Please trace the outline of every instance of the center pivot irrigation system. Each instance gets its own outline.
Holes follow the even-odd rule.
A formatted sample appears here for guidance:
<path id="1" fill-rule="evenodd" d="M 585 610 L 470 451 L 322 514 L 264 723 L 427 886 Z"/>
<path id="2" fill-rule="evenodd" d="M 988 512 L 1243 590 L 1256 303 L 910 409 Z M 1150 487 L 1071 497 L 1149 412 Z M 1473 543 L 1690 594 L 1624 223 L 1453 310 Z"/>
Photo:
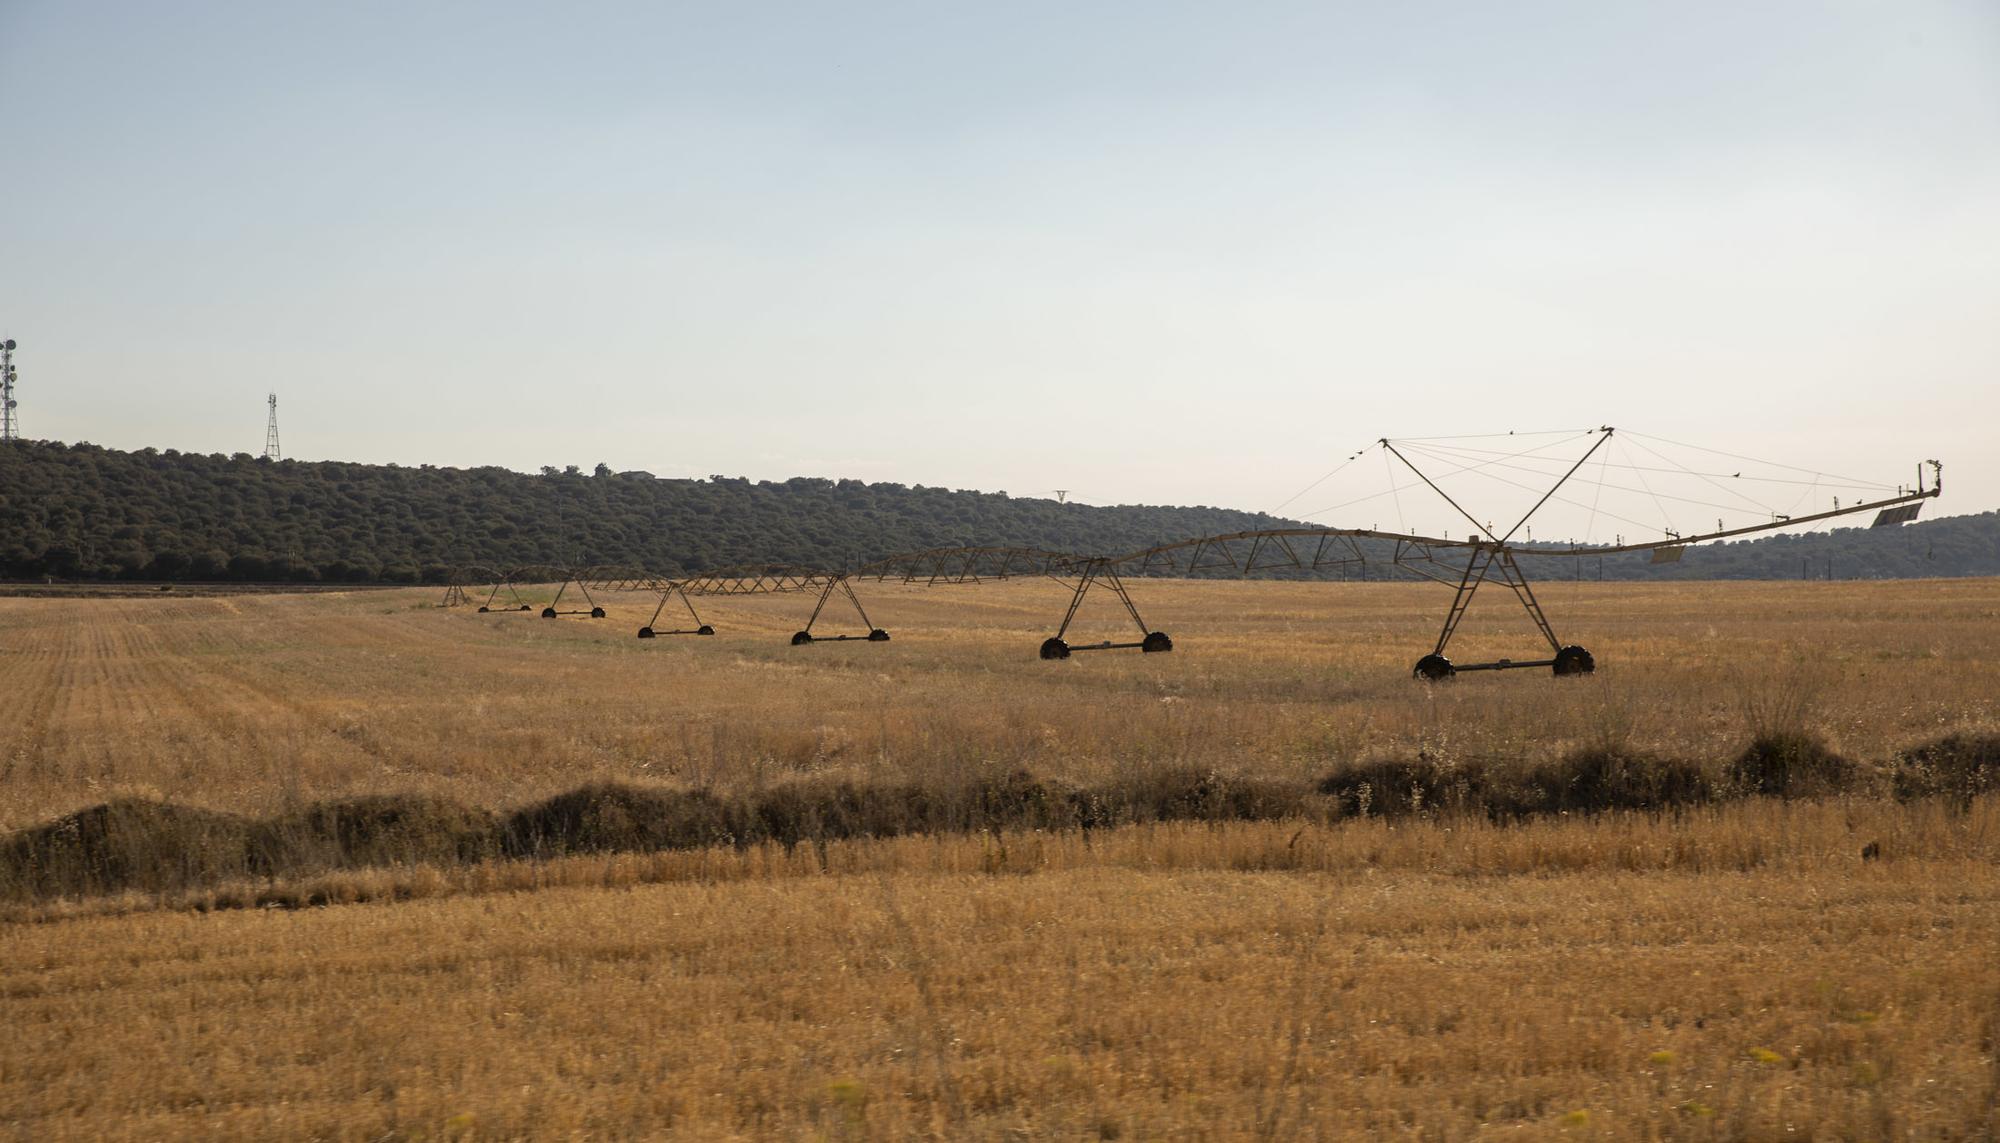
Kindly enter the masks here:
<path id="1" fill-rule="evenodd" d="M 715 634 L 695 609 L 694 598 L 808 593 L 817 599 L 805 626 L 790 638 L 793 646 L 824 642 L 887 642 L 890 634 L 870 621 L 853 584 L 863 582 L 943 585 L 1044 576 L 1069 588 L 1069 603 L 1055 632 L 1039 645 L 1042 660 L 1061 660 L 1083 651 L 1132 649 L 1155 654 L 1174 650 L 1168 633 L 1147 626 L 1127 584 L 1129 578 L 1275 575 L 1296 578 L 1367 578 L 1372 565 L 1438 582 L 1455 592 L 1435 642 L 1413 667 L 1414 677 L 1439 681 L 1463 672 L 1547 667 L 1557 676 L 1589 674 L 1596 660 L 1582 645 L 1561 641 L 1531 587 L 1520 559 L 1574 559 L 1650 551 L 1654 563 L 1678 562 L 1690 546 L 1874 512 L 1873 528 L 1914 521 L 1924 501 L 1941 494 L 1941 463 L 1919 464 L 1915 486 L 1893 487 L 1829 478 L 1779 465 L 1793 475 L 1750 479 L 1806 487 L 1793 506 L 1834 488 L 1863 490 L 1848 503 L 1802 514 L 1778 511 L 1741 490 L 1744 472 L 1706 472 L 1688 468 L 1641 442 L 1647 456 L 1615 466 L 1634 474 L 1640 489 L 1607 483 L 1604 451 L 1616 432 L 1609 426 L 1573 432 L 1565 441 L 1595 438 L 1575 461 L 1548 456 L 1549 444 L 1510 450 L 1384 438 L 1348 459 L 1379 449 L 1391 466 L 1391 491 L 1424 485 L 1476 530 L 1462 539 L 1397 530 L 1305 527 L 1250 531 L 1182 540 L 1116 556 L 1088 556 L 1025 548 L 981 547 L 938 548 L 895 556 L 843 571 L 776 565 L 737 567 L 675 579 L 626 568 L 465 569 L 447 589 L 446 606 L 465 601 L 464 583 L 492 582 L 482 611 L 529 611 L 515 585 L 559 583 L 556 596 L 540 614 L 605 616 L 589 589 L 657 591 L 659 604 L 637 637 Z M 1686 534 L 1664 527 L 1660 539 L 1604 544 L 1525 542 L 1515 540 L 1552 501 L 1589 509 L 1596 521 L 1604 488 L 1645 493 L 1664 513 L 1666 502 L 1743 511 L 1746 503 L 1768 518 Z M 1547 651 L 1523 657 L 1455 664 L 1446 653 L 1478 590 L 1491 580 L 1507 589 L 1529 618 Z M 1466 472 L 1486 476 L 1538 498 L 1504 531 L 1470 513 L 1441 483 Z M 1076 644 L 1065 640 L 1087 596 L 1097 587 L 1111 591 L 1138 632 L 1135 638 Z M 1661 492 L 1648 473 L 1692 478 L 1734 499 L 1724 503 Z M 814 633 L 834 597 L 844 600 L 860 620 L 859 632 Z M 1596 458 L 1598 498 L 1586 505 L 1561 493 Z M 695 626 L 662 630 L 661 617 L 677 599 Z M 588 610 L 558 610 L 563 594 L 574 585 Z M 1528 484 L 1505 473 L 1528 473 L 1553 482 Z M 1394 464 L 1416 479 L 1399 487 Z M 500 606 L 503 590 L 513 605 Z"/>
<path id="2" fill-rule="evenodd" d="M 521 587 L 554 583 L 558 585 L 551 601 L 539 610 L 543 618 L 582 616 L 595 619 L 606 617 L 607 613 L 590 594 L 590 586 L 617 581 L 615 577 L 625 573 L 624 569 L 599 567 L 577 568 L 559 565 L 529 564 L 503 570 L 479 565 L 455 567 L 446 578 L 443 607 L 461 606 L 472 602 L 468 587 L 485 587 L 485 597 L 476 610 L 480 613 L 518 614 L 535 612 L 536 608 L 521 594 Z M 585 607 L 562 608 L 563 598 L 573 586 L 583 598 Z"/>

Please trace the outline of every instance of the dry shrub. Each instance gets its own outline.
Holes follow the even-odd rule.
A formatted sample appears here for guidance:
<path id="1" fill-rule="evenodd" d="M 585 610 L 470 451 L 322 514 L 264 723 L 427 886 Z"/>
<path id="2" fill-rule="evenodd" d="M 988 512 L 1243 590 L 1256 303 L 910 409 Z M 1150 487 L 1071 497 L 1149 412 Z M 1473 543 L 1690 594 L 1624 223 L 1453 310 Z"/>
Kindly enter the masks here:
<path id="1" fill-rule="evenodd" d="M 321 804 L 263 821 L 141 798 L 117 799 L 15 834 L 0 846 L 0 895 L 13 898 L 88 896 L 126 891 L 173 892 L 249 877 L 291 876 L 314 871 L 402 865 L 467 863 L 498 855 L 492 815 L 442 799 L 419 796 L 377 796 Z"/>
<path id="2" fill-rule="evenodd" d="M 480 860 L 497 855 L 494 815 L 443 798 L 419 795 L 376 795 L 319 804 L 265 823 L 253 840 L 253 865 L 292 872 L 307 868 L 346 868 L 418 864 L 447 864 Z"/>
<path id="3" fill-rule="evenodd" d="M 1300 816 L 1312 810 L 1311 791 L 1294 782 L 1234 775 L 1197 767 L 1171 767 L 1140 773 L 1109 788 L 1099 802 L 1112 811 L 1109 825 L 1153 821 L 1226 821 L 1263 820 Z"/>
<path id="4" fill-rule="evenodd" d="M 1091 795 L 1068 785 L 1043 780 L 1025 770 L 1017 769 L 972 784 L 967 795 L 969 816 L 960 826 L 968 830 L 991 829 L 1009 825 L 1030 828 L 1067 828 L 1091 825 Z"/>
<path id="5" fill-rule="evenodd" d="M 135 798 L 123 798 L 81 810 L 47 824 L 20 831 L 0 845 L 0 893 L 21 899 L 97 895 L 133 889 L 151 892 L 173 892 L 246 876 L 253 822 L 234 815 Z"/>
<path id="6" fill-rule="evenodd" d="M 1955 733 L 1902 752 L 1896 759 L 1893 774 L 1893 792 L 1900 799 L 1942 796 L 1968 803 L 1975 796 L 2000 788 L 2000 733 Z"/>
<path id="7" fill-rule="evenodd" d="M 571 853 L 608 852 L 699 847 L 739 842 L 744 834 L 741 809 L 708 791 L 680 791 L 606 783 L 588 786 L 556 796 L 511 814 L 503 825 L 502 847 L 509 857 L 535 857 Z"/>
<path id="8" fill-rule="evenodd" d="M 605 783 L 566 793 L 516 812 L 506 821 L 504 849 L 509 856 L 525 857 L 594 852 L 624 852 L 777 842 L 788 849 L 801 843 L 999 828 L 1062 828 L 1079 824 L 1078 795 L 1020 771 L 956 786 L 889 784 L 864 785 L 845 780 L 805 780 L 730 797 L 703 790 L 677 791 Z"/>
<path id="9" fill-rule="evenodd" d="M 0 849 L 0 897 L 27 899 L 101 895 L 125 891 L 178 892 L 248 878 L 296 877 L 332 871 L 415 865 L 463 865 L 495 857 L 539 859 L 576 854 L 666 851 L 778 843 L 788 850 L 801 843 L 1028 829 L 1087 829 L 1139 822 L 1264 820 L 1305 814 L 1313 809 L 1312 792 L 1292 782 L 1246 779 L 1191 767 L 1146 771 L 1100 789 L 1083 789 L 1047 782 L 1019 769 L 951 785 L 861 784 L 844 780 L 805 780 L 737 795 L 604 783 L 585 786 L 501 816 L 430 796 L 374 796 L 319 804 L 259 821 L 138 799 L 107 803 L 14 835 Z"/>
<path id="10" fill-rule="evenodd" d="M 1528 813 L 1559 812 L 1600 812 L 1625 809 L 1659 809 L 1705 802 L 1712 797 L 1711 783 L 1698 763 L 1661 758 L 1621 745 L 1600 744 L 1577 749 L 1553 766 L 1536 767 L 1528 774 L 1528 793 L 1519 808 Z"/>
<path id="11" fill-rule="evenodd" d="M 1383 758 L 1339 769 L 1322 778 L 1317 791 L 1334 799 L 1338 809 L 1343 815 L 1396 817 L 1441 808 L 1462 809 L 1483 805 L 1484 779 L 1479 770 L 1445 762 L 1425 751 L 1412 758 Z"/>
<path id="12" fill-rule="evenodd" d="M 803 780 L 734 796 L 602 784 L 567 793 L 517 812 L 505 824 L 505 853 L 518 857 L 593 852 L 641 851 L 774 842 L 788 849 L 803 843 L 989 830 L 1098 828 L 1136 822 L 1191 820 L 1258 820 L 1304 813 L 1309 792 L 1289 782 L 1242 779 L 1190 767 L 1147 771 L 1100 789 L 1085 789 L 1044 781 L 1021 769 L 949 785 L 862 784 L 847 780 Z"/>
<path id="13" fill-rule="evenodd" d="M 1858 774 L 1855 763 L 1834 751 L 1819 736 L 1803 731 L 1772 730 L 1758 734 L 1729 767 L 1729 782 L 1746 794 L 1786 797 L 1817 797 L 1846 792 L 1852 787 Z"/>
<path id="14" fill-rule="evenodd" d="M 969 798 L 910 784 L 861 786 L 849 781 L 793 783 L 769 788 L 747 799 L 747 842 L 770 840 L 790 848 L 800 843 L 875 837 L 892 837 L 908 833 L 964 831 L 978 815 L 969 813 Z"/>
<path id="15" fill-rule="evenodd" d="M 1751 674 L 1739 665 L 1732 688 L 1745 723 L 1754 738 L 1804 733 L 1819 720 L 1829 682 L 1824 667 L 1802 662 L 1767 665 Z"/>
<path id="16" fill-rule="evenodd" d="M 1165 822 L 1326 821 L 1345 816 L 1470 815 L 1505 823 L 1547 814 L 1669 809 L 1748 796 L 1821 797 L 1854 789 L 1862 770 L 1809 734 L 1764 734 L 1753 741 L 1716 782 L 1693 762 L 1660 758 L 1619 743 L 1588 744 L 1550 763 L 1528 766 L 1501 758 L 1470 763 L 1429 755 L 1381 759 L 1338 769 L 1314 785 L 1186 765 L 1141 769 L 1093 788 L 1051 782 L 1019 769 L 936 784 L 807 779 L 735 794 L 608 783 L 587 785 L 501 816 L 432 796 L 374 796 L 318 804 L 260 821 L 140 799 L 116 800 L 16 834 L 0 844 L 0 899 L 45 900 L 126 892 L 181 893 L 234 880 L 291 878 L 366 868 L 469 865 L 495 857 L 536 860 L 578 855 L 805 844 L 1023 830 L 1071 831 Z M 1993 788 L 2000 737 L 1954 736 L 1904 754 L 1895 775 L 1899 794 L 1972 793 Z"/>
<path id="17" fill-rule="evenodd" d="M 1318 791 L 1334 798 L 1342 814 L 1394 817 L 1426 812 L 1471 813 L 1498 819 L 1515 819 L 1550 813 L 1581 813 L 1669 808 L 1711 800 L 1716 792 L 1699 764 L 1656 757 L 1619 744 L 1596 744 L 1578 749 L 1553 762 L 1524 767 L 1506 760 L 1487 760 L 1469 764 L 1445 762 L 1423 753 L 1413 759 L 1381 759 L 1335 771 L 1320 782 Z"/>

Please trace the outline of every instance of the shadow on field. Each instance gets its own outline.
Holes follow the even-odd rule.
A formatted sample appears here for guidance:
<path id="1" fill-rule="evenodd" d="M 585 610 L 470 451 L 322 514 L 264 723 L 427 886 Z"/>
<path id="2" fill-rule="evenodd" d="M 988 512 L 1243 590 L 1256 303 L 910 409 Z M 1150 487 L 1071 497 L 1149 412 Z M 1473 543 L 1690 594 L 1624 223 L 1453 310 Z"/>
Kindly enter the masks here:
<path id="1" fill-rule="evenodd" d="M 1760 733 L 1739 756 L 1711 766 L 1650 756 L 1615 744 L 1580 749 L 1552 762 L 1477 762 L 1420 755 L 1341 766 L 1316 783 L 1243 777 L 1195 768 L 1152 769 L 1094 788 L 1048 781 L 1022 771 L 954 786 L 807 781 L 740 793 L 610 784 L 589 785 L 504 814 L 433 797 L 384 795 L 326 802 L 263 819 L 139 799 L 115 799 L 0 840 L 0 900 L 39 901 L 130 892 L 175 893 L 257 878 L 274 880 L 339 870 L 731 846 L 820 844 L 843 840 L 1007 830 L 1088 830 L 1151 822 L 1297 820 L 1329 822 L 1354 816 L 1474 815 L 1504 822 L 1555 813 L 1659 811 L 1754 797 L 1806 798 L 1856 794 L 1969 801 L 2000 786 L 2000 734 L 1955 734 L 1905 751 L 1888 763 L 1872 767 L 1840 756 L 1808 733 Z"/>

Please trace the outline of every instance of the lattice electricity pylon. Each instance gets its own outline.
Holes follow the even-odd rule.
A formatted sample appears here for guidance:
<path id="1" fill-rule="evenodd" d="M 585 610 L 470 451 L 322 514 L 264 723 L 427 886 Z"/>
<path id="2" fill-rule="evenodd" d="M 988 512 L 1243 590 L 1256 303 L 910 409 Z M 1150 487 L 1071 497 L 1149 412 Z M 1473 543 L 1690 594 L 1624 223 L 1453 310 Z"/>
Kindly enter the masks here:
<path id="1" fill-rule="evenodd" d="M 264 460 L 275 462 L 281 459 L 281 454 L 277 414 L 277 398 L 274 391 L 268 397 L 267 439 L 263 455 Z"/>
<path id="2" fill-rule="evenodd" d="M 885 630 L 872 624 L 845 574 L 829 578 L 821 592 L 815 607 L 805 626 L 791 637 L 791 645 L 798 646 L 821 642 L 863 641 L 876 643 L 890 641 L 890 634 Z M 860 618 L 865 634 L 814 635 L 812 629 L 821 616 L 826 605 L 836 592 L 844 596 Z"/>
<path id="3" fill-rule="evenodd" d="M 1043 641 L 1038 654 L 1042 660 L 1067 660 L 1074 652 L 1113 649 L 1138 649 L 1145 653 L 1162 653 L 1173 651 L 1173 642 L 1166 632 L 1150 629 L 1139 613 L 1115 566 L 1116 560 L 1095 557 L 1073 565 L 1077 580 L 1069 606 L 1056 634 Z M 1100 583 L 1109 588 L 1117 597 L 1140 632 L 1140 637 L 1137 641 L 1120 642 L 1109 640 L 1093 644 L 1071 645 L 1064 639 L 1090 589 Z"/>
<path id="4" fill-rule="evenodd" d="M 661 593 L 659 605 L 647 623 L 638 630 L 637 637 L 641 639 L 650 639 L 663 635 L 687 635 L 710 636 L 715 633 L 713 627 L 703 621 L 693 606 L 691 599 L 678 583 L 669 583 Z M 679 598 L 696 626 L 690 629 L 659 630 L 661 615 L 671 598 Z"/>
<path id="5" fill-rule="evenodd" d="M 18 368 L 12 364 L 12 355 L 17 347 L 16 340 L 8 338 L 0 341 L 0 442 L 16 442 L 20 437 L 15 389 L 18 378 Z"/>

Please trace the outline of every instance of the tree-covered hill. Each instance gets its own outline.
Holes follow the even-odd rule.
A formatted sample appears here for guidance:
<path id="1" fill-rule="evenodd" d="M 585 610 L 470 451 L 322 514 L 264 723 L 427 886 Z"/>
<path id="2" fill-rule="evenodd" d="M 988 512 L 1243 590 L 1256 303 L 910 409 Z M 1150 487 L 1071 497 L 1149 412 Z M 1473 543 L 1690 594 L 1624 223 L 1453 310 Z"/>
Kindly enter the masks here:
<path id="1" fill-rule="evenodd" d="M 1809 533 L 1781 534 L 1689 547 L 1678 562 L 1654 564 L 1650 552 L 1574 557 L 1536 556 L 1533 545 L 1521 545 L 1523 568 L 1532 579 L 1647 580 L 1784 579 L 1880 579 L 2000 575 L 2000 513 L 1953 516 L 1899 527 L 1869 528 L 1867 514 L 1852 517 L 1862 525 Z M 1368 578 L 1402 578 L 1404 574 L 1391 569 L 1393 550 L 1386 542 L 1361 542 L 1370 562 Z M 1463 552 L 1438 552 L 1438 559 L 1463 563 Z"/>
<path id="2" fill-rule="evenodd" d="M 1866 528 L 1867 515 L 1854 517 L 1864 525 L 1814 533 L 1776 535 L 1688 548 L 1680 562 L 1655 565 L 1647 552 L 1602 558 L 1601 575 L 1603 579 L 1642 580 L 1834 578 L 1839 579 L 1911 578 L 2000 575 L 2000 513 L 1990 512 L 1954 516 L 1897 527 Z M 1599 578 L 1599 560 L 1587 556 L 1581 560 L 1541 558 L 1523 562 L 1530 574 L 1548 578 Z"/>
<path id="3" fill-rule="evenodd" d="M 0 447 L 0 578 L 439 581 L 453 564 L 624 563 L 671 575 L 758 561 L 840 568 L 898 552 L 954 545 L 1022 546 L 1083 553 L 1119 553 L 1194 536 L 1291 525 L 1270 515 L 1205 507 L 1087 506 L 931 487 L 808 478 L 783 481 L 657 479 L 647 474 L 547 469 L 535 476 L 498 468 L 459 469 L 287 461 L 149 450 L 124 452 L 83 444 L 23 442 Z M 1985 513 L 1889 529 L 1774 537 L 1691 550 L 1681 564 L 1649 565 L 1643 556 L 1604 559 L 1604 578 L 1789 578 L 1831 567 L 1836 578 L 2000 574 L 2000 515 Z M 1596 560 L 1530 560 L 1531 574 L 1598 577 Z"/>
<path id="4" fill-rule="evenodd" d="M 840 568 L 898 552 L 957 545 L 1023 546 L 1082 552 L 1122 551 L 1189 536 L 1284 525 L 1269 515 L 1202 507 L 1095 507 L 933 487 L 810 478 L 761 483 L 738 478 L 658 479 L 647 474 L 545 469 L 541 476 L 494 468 L 459 469 L 287 461 L 150 450 L 123 452 L 85 444 L 24 442 L 0 448 L 0 577 L 386 581 L 437 580 L 451 564 L 632 564 L 667 575 L 762 561 Z"/>

